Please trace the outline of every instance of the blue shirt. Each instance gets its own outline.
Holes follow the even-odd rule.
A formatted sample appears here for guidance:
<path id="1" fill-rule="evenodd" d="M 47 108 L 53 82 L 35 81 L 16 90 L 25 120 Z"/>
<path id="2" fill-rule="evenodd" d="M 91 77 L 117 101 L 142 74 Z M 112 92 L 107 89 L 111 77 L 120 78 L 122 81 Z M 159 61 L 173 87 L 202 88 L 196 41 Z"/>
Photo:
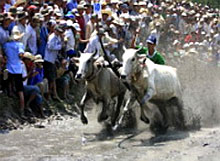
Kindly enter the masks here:
<path id="1" fill-rule="evenodd" d="M 9 37 L 9 31 L 4 29 L 4 28 L 0 26 L 0 45 L 4 45 L 4 43 L 6 43 L 8 41 Z"/>
<path id="2" fill-rule="evenodd" d="M 3 49 L 5 53 L 7 58 L 7 62 L 6 66 L 9 72 L 9 73 L 14 74 L 22 74 L 22 67 L 19 55 L 23 53 L 24 53 L 24 47 L 22 43 L 17 41 L 11 41 L 9 42 L 8 42 L 3 45 Z"/>
<path id="3" fill-rule="evenodd" d="M 68 0 L 67 4 L 66 5 L 67 11 L 72 11 L 72 9 L 77 8 L 77 0 Z"/>
<path id="4" fill-rule="evenodd" d="M 42 57 L 43 58 L 44 58 L 46 46 L 47 44 L 47 40 L 49 33 L 47 28 L 45 27 L 41 27 L 40 32 L 40 45 L 38 47 L 38 52 Z"/>
<path id="5" fill-rule="evenodd" d="M 9 33 L 11 34 L 13 28 L 16 24 L 16 22 L 14 20 L 13 23 L 12 21 L 8 27 Z"/>
<path id="6" fill-rule="evenodd" d="M 30 85 L 35 85 L 41 82 L 43 82 L 44 76 L 44 69 L 42 68 L 36 68 L 36 70 L 35 71 L 39 73 L 34 77 L 29 78 L 28 83 Z"/>

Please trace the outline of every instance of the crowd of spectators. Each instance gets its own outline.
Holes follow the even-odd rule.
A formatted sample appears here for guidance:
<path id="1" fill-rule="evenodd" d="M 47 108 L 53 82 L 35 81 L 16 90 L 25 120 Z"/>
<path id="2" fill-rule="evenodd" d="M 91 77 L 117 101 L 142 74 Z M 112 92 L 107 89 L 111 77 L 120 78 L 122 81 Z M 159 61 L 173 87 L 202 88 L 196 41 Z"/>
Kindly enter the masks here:
<path id="1" fill-rule="evenodd" d="M 150 35 L 154 35 L 157 40 L 157 48 L 165 57 L 170 58 L 176 57 L 181 58 L 185 56 L 193 54 L 203 61 L 220 61 L 220 9 L 186 1 L 170 0 L 104 0 L 100 1 L 94 0 L 0 0 L 0 91 L 5 93 L 10 97 L 18 97 L 20 104 L 19 112 L 21 116 L 25 118 L 25 111 L 38 110 L 39 116 L 44 117 L 42 102 L 50 100 L 62 101 L 57 92 L 57 86 L 63 90 L 62 99 L 68 99 L 70 86 L 74 79 L 75 66 L 71 62 L 72 57 L 79 57 L 81 52 L 93 52 L 98 49 L 98 56 L 103 55 L 99 41 L 99 35 L 103 35 L 102 37 L 105 49 L 111 61 L 121 61 L 121 56 L 123 52 L 123 46 L 130 47 L 134 36 L 138 33 L 136 44 L 146 45 L 146 38 Z M 101 10 L 98 9 L 97 3 L 101 4 Z"/>

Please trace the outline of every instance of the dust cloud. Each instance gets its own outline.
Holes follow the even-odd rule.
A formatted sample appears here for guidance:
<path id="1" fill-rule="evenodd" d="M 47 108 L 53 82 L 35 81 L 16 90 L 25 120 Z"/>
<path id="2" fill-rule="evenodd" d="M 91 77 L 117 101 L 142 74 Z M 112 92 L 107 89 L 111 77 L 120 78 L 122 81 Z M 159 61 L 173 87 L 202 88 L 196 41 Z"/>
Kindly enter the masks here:
<path id="1" fill-rule="evenodd" d="M 220 69 L 215 63 L 211 62 L 207 62 L 199 60 L 197 56 L 189 55 L 184 57 L 177 63 L 170 63 L 171 66 L 175 66 L 178 70 L 178 75 L 182 84 L 183 92 L 184 111 L 186 118 L 186 123 L 188 126 L 192 126 L 192 128 L 198 128 L 199 126 L 206 127 L 210 127 L 214 126 L 219 125 L 220 121 L 220 97 L 219 99 L 220 93 Z"/>

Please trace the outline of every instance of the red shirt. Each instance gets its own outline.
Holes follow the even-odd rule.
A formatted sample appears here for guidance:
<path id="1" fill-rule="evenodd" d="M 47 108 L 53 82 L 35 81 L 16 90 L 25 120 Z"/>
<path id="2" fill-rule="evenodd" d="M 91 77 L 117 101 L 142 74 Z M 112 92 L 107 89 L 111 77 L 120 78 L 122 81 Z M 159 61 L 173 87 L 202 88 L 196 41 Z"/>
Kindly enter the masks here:
<path id="1" fill-rule="evenodd" d="M 189 34 L 189 35 L 186 36 L 184 40 L 185 43 L 195 42 L 194 43 L 198 41 L 199 41 L 199 35 L 198 34 L 194 35 Z"/>
<path id="2" fill-rule="evenodd" d="M 80 30 L 80 35 L 81 39 L 83 39 L 84 41 L 85 37 L 85 21 L 83 16 L 77 16 L 76 19 L 78 21 L 81 31 Z"/>
<path id="3" fill-rule="evenodd" d="M 0 13 L 3 13 L 4 11 L 4 5 L 0 6 Z"/>

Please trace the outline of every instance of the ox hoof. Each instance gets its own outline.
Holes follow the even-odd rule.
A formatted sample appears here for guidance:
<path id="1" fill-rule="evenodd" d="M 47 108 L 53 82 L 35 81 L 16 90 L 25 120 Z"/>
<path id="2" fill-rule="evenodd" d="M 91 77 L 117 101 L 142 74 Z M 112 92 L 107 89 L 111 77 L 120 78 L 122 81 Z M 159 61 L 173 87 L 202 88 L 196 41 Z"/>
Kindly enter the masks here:
<path id="1" fill-rule="evenodd" d="M 99 115 L 98 118 L 98 122 L 102 122 L 108 119 L 108 115 L 104 114 L 106 115 L 101 114 L 103 115 Z"/>
<path id="2" fill-rule="evenodd" d="M 88 124 L 88 120 L 85 116 L 81 116 L 81 122 L 84 124 Z"/>
<path id="3" fill-rule="evenodd" d="M 162 124 L 164 123 L 158 122 L 154 122 L 154 123 L 150 125 L 150 130 L 157 136 L 158 135 L 162 135 L 166 133 L 169 126 L 167 125 Z"/>

